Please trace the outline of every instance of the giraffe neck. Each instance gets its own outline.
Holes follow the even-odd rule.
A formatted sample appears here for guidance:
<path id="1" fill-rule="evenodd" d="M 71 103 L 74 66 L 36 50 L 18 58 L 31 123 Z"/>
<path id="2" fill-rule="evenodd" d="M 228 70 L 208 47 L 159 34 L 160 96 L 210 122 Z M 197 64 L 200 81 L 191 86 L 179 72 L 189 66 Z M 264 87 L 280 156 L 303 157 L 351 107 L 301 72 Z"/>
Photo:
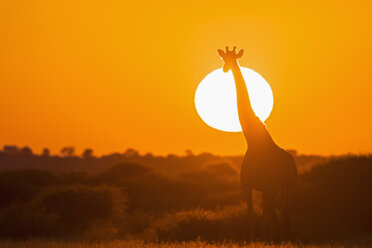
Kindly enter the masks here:
<path id="1" fill-rule="evenodd" d="M 274 143 L 265 125 L 259 119 L 255 114 L 252 107 L 245 81 L 242 74 L 239 66 L 237 62 L 234 62 L 231 68 L 234 77 L 236 89 L 237 101 L 237 106 L 239 118 L 240 123 L 248 145 L 251 147 L 259 147 L 263 145 L 267 145 L 269 143 Z"/>
<path id="2" fill-rule="evenodd" d="M 240 67 L 237 62 L 237 61 L 234 62 L 231 68 L 234 78 L 236 89 L 239 118 L 242 119 L 241 121 L 241 125 L 245 125 L 250 124 L 247 122 L 250 122 L 257 118 L 253 110 L 248 92 L 245 81 L 242 74 Z M 242 122 L 243 120 L 244 122 L 243 124 Z"/>

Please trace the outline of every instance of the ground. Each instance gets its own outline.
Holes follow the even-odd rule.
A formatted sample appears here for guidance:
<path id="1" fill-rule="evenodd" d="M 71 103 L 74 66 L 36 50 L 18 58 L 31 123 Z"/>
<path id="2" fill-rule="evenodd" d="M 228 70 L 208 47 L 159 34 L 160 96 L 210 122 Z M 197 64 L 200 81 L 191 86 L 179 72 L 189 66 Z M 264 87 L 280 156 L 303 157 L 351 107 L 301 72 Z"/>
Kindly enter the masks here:
<path id="1" fill-rule="evenodd" d="M 191 242 L 169 243 L 148 243 L 138 240 L 122 240 L 98 242 L 78 241 L 71 242 L 59 241 L 51 241 L 31 240 L 29 241 L 0 241 L 0 248 L 5 248 L 74 248 L 138 248 L 142 247 L 147 248 L 212 248 L 292 248 L 296 247 L 307 248 L 312 248 L 355 247 L 355 248 L 368 247 L 361 245 L 343 244 L 331 243 L 319 245 L 310 245 L 286 243 L 280 244 L 270 244 L 258 243 L 242 244 L 226 242 L 218 244 L 214 243 L 207 243 L 199 241 Z"/>

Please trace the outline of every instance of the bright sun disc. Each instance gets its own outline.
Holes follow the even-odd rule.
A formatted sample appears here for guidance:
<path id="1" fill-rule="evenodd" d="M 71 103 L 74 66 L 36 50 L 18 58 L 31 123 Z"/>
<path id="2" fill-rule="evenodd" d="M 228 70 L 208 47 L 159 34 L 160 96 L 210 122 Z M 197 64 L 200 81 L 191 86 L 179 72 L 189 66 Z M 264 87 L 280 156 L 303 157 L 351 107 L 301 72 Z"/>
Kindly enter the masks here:
<path id="1" fill-rule="evenodd" d="M 238 116 L 236 98 L 236 91 L 234 79 L 231 71 L 224 73 L 220 68 L 210 73 L 202 80 L 197 89 L 195 95 L 195 104 L 197 112 L 203 121 L 210 126 L 221 131 L 236 132 L 242 132 Z M 240 67 L 241 71 L 246 83 L 251 102 L 252 107 L 256 115 L 264 122 L 269 116 L 273 107 L 273 95 L 270 86 L 263 77 L 256 72 L 248 68 Z"/>

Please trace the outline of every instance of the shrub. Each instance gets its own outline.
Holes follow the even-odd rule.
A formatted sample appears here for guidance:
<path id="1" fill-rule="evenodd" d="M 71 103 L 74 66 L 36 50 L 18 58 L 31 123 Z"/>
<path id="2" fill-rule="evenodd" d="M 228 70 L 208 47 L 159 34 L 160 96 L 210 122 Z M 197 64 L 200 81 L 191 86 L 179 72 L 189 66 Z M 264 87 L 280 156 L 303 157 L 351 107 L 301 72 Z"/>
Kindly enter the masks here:
<path id="1" fill-rule="evenodd" d="M 5 207 L 9 205 L 17 203 L 17 204 L 27 202 L 33 198 L 43 190 L 41 188 L 49 186 L 53 184 L 55 180 L 55 176 L 51 172 L 47 171 L 37 170 L 19 170 L 17 171 L 8 171 L 0 173 L 0 208 Z"/>
<path id="2" fill-rule="evenodd" d="M 221 210 L 211 210 L 199 209 L 201 208 L 185 211 L 181 211 L 174 213 L 168 213 L 162 218 L 154 222 L 143 234 L 143 238 L 152 240 L 167 241 L 187 241 L 199 239 L 207 241 L 239 240 L 243 240 L 248 237 L 248 226 L 249 228 L 248 218 L 246 214 L 246 209 L 244 204 L 237 205 L 226 207 Z"/>
<path id="3" fill-rule="evenodd" d="M 47 212 L 54 213 L 58 218 L 59 227 L 56 233 L 59 233 L 73 236 L 78 233 L 82 233 L 95 223 L 99 223 L 102 225 L 108 225 L 110 229 L 115 226 L 117 220 L 123 220 L 126 199 L 122 194 L 120 190 L 111 186 L 104 186 L 92 187 L 81 185 L 72 185 L 70 186 L 58 187 L 49 189 L 42 193 L 36 200 L 37 204 L 45 208 Z"/>
<path id="4" fill-rule="evenodd" d="M 45 208 L 39 206 L 32 203 L 22 203 L 18 204 L 14 204 L 6 208 L 0 209 L 0 238 L 17 238 L 40 237 L 46 237 L 52 235 L 57 225 L 58 218 L 55 214 L 51 212 L 47 212 Z"/>
<path id="5" fill-rule="evenodd" d="M 30 202 L 10 205 L 0 211 L 0 228 L 2 237 L 24 238 L 31 237 L 80 237 L 110 238 L 118 234 L 120 230 L 125 230 L 124 214 L 126 199 L 120 191 L 116 188 L 105 185 L 94 187 L 79 185 L 71 185 L 50 188 L 46 190 Z"/>
<path id="6" fill-rule="evenodd" d="M 371 190 L 372 166 L 372 156 L 346 156 L 341 158 L 331 159 L 325 164 L 314 167 L 300 177 L 300 182 L 295 204 L 294 229 L 296 232 L 296 236 L 303 240 L 328 240 L 335 239 L 339 240 L 366 232 L 372 233 L 372 216 L 371 212 L 372 206 Z"/>

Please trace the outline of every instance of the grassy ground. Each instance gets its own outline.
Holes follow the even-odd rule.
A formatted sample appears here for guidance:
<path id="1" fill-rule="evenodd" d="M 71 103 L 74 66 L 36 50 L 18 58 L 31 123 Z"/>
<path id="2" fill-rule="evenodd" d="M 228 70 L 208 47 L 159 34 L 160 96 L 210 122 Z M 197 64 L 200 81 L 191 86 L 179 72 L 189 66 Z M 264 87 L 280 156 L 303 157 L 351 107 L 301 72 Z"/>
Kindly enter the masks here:
<path id="1" fill-rule="evenodd" d="M 69 248 L 138 248 L 142 247 L 147 248 L 293 248 L 295 247 L 312 248 L 354 247 L 359 248 L 367 246 L 353 245 L 332 244 L 314 245 L 306 245 L 286 243 L 284 244 L 269 244 L 259 243 L 243 244 L 229 243 L 229 242 L 220 244 L 208 243 L 198 241 L 192 242 L 170 243 L 147 243 L 137 240 L 120 240 L 116 241 L 94 242 L 79 242 L 50 241 L 33 240 L 29 241 L 0 241 L 0 247 L 3 248 Z"/>

